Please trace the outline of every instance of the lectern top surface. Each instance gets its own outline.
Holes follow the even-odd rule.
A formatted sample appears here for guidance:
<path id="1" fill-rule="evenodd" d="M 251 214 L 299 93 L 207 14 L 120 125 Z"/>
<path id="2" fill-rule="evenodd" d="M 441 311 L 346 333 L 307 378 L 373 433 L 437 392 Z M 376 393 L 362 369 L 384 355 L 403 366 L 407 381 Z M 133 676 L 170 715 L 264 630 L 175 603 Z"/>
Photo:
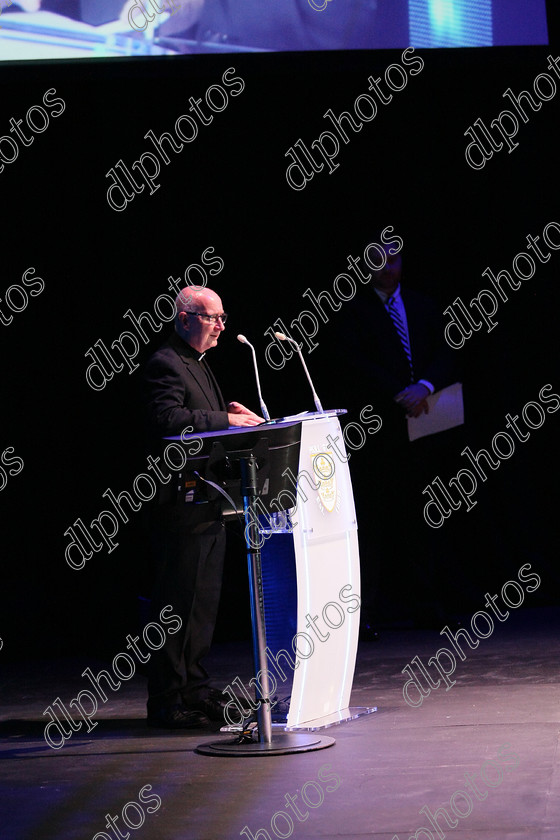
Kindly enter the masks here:
<path id="1" fill-rule="evenodd" d="M 167 436 L 163 439 L 174 441 L 185 441 L 192 437 L 201 438 L 208 438 L 224 436 L 224 434 L 233 435 L 260 432 L 267 428 L 285 428 L 307 420 L 331 416 L 341 415 L 347 413 L 345 409 L 334 409 L 321 412 L 305 412 L 264 422 L 256 426 L 248 427 L 230 427 L 226 429 L 206 432 L 194 432 L 189 435 L 184 434 L 172 436 Z"/>

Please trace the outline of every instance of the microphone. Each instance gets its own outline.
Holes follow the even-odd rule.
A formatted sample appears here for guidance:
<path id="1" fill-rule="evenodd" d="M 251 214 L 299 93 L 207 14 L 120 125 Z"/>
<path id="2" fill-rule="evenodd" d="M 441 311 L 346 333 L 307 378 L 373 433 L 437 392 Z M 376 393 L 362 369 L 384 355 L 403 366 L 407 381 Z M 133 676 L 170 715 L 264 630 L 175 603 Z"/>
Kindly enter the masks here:
<path id="1" fill-rule="evenodd" d="M 255 351 L 253 346 L 244 335 L 240 334 L 236 336 L 239 342 L 247 345 L 251 348 L 253 359 L 255 374 L 260 406 L 262 414 L 266 421 L 270 421 L 270 416 L 266 406 L 263 400 L 262 395 Z"/>
<path id="2" fill-rule="evenodd" d="M 315 406 L 318 412 L 323 413 L 323 409 L 318 396 L 316 392 L 307 367 L 305 362 L 299 345 L 295 340 L 281 332 L 275 332 L 274 334 L 280 341 L 287 341 L 294 345 L 297 351 L 308 380 L 311 387 Z"/>

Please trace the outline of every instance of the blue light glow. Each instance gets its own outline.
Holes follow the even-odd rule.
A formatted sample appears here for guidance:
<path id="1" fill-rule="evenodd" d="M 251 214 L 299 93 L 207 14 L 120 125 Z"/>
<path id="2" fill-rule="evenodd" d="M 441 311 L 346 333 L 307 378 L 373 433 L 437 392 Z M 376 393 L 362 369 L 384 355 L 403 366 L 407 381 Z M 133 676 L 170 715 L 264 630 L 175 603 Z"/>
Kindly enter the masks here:
<path id="1" fill-rule="evenodd" d="M 410 36 L 411 45 L 415 47 L 458 47 L 491 46 L 493 42 L 492 31 L 492 0 L 409 0 Z"/>

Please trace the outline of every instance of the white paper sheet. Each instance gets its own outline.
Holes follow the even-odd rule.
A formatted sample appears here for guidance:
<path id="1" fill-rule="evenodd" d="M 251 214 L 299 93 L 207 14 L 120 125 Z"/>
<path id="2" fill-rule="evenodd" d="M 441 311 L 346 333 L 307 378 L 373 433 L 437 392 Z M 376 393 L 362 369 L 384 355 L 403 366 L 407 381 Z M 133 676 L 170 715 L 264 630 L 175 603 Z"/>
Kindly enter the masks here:
<path id="1" fill-rule="evenodd" d="M 462 388 L 462 383 L 457 382 L 427 397 L 429 413 L 422 413 L 418 418 L 408 417 L 408 433 L 410 441 L 464 424 L 464 410 Z"/>

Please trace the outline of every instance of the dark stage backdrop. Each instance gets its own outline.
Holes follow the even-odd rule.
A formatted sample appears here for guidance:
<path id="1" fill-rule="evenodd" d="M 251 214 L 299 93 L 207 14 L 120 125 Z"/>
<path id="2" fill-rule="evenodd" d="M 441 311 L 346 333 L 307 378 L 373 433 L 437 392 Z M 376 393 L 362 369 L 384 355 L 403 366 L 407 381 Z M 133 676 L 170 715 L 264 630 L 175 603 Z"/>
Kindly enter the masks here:
<path id="1" fill-rule="evenodd" d="M 108 348 L 125 330 L 139 337 L 125 313 L 154 313 L 155 302 L 188 267 L 219 256 L 224 268 L 207 278 L 230 314 L 227 330 L 209 359 L 227 397 L 258 407 L 249 354 L 234 338 L 241 331 L 257 346 L 265 399 L 273 416 L 314 408 L 308 386 L 297 359 L 274 371 L 265 361 L 269 329 L 278 318 L 300 340 L 290 323 L 311 306 L 305 290 L 333 292 L 335 278 L 389 225 L 402 238 L 406 283 L 437 297 L 442 311 L 459 298 L 466 303 L 491 285 L 484 268 L 512 270 L 513 259 L 548 226 L 549 241 L 560 247 L 558 180 L 559 71 L 546 67 L 560 50 L 550 47 L 404 51 L 266 55 L 188 56 L 166 59 L 66 62 L 4 66 L 0 118 L 4 167 L 0 174 L 4 224 L 0 339 L 2 350 L 1 472 L 2 576 L 0 620 L 1 656 L 117 651 L 136 621 L 137 596 L 145 593 L 146 543 L 141 510 L 120 523 L 114 552 L 97 551 L 80 571 L 65 563 L 66 531 L 79 518 L 87 525 L 108 506 L 104 491 L 131 491 L 135 477 L 146 470 L 140 391 L 141 368 L 119 371 L 97 391 L 87 383 L 88 351 L 100 338 Z M 467 513 L 464 503 L 449 521 L 457 551 L 448 560 L 470 576 L 482 599 L 488 579 L 507 580 L 526 561 L 542 576 L 542 597 L 558 603 L 556 461 L 560 416 L 552 403 L 528 411 L 534 429 L 481 485 L 478 505 Z M 464 367 L 468 444 L 475 452 L 506 428 L 506 414 L 517 415 L 550 383 L 548 394 L 559 393 L 557 318 L 560 251 L 551 248 L 548 262 L 534 257 L 535 273 L 498 303 L 494 329 L 474 332 L 456 352 Z M 372 287 L 356 282 L 355 304 L 364 299 L 363 318 L 346 302 L 319 325 L 312 352 L 303 344 L 324 406 L 349 408 L 345 422 L 359 420 L 360 410 L 371 402 L 369 381 L 355 376 L 348 336 L 369 333 L 366 299 Z M 240 537 L 232 535 L 220 632 L 243 635 L 247 628 L 246 570 Z M 364 521 L 363 556 L 375 563 L 374 514 L 367 506 L 382 430 L 354 453 L 355 492 Z M 505 109 L 504 133 L 519 123 L 511 154 L 496 127 L 492 131 L 496 149 L 480 170 L 466 162 L 467 130 L 480 117 L 488 127 Z M 294 166 L 287 181 L 288 151 L 301 138 L 320 168 L 319 136 L 331 158 L 305 182 Z M 155 331 L 146 319 L 136 362 L 143 363 L 169 330 Z M 346 119 L 338 132 L 325 113 L 355 112 L 357 97 L 370 93 L 358 103 L 364 125 L 359 132 Z M 119 171 L 130 201 L 117 188 L 107 197 L 119 161 L 136 174 L 137 194 Z M 402 513 L 421 521 L 425 498 L 420 491 L 436 477 L 428 462 L 419 481 L 416 508 Z M 505 93 L 531 92 L 537 111 L 525 101 L 526 123 Z M 446 483 L 468 464 L 457 449 L 440 478 Z M 173 134 L 159 155 L 148 135 Z M 368 77 L 381 78 L 380 94 L 368 90 Z M 391 64 L 405 69 L 391 69 L 392 94 L 383 74 Z M 135 161 L 156 177 L 151 188 Z M 89 373 L 98 388 L 103 384 L 99 370 Z M 482 152 L 472 149 L 472 161 L 482 164 Z M 529 262 L 519 261 L 519 272 L 529 273 Z"/>

